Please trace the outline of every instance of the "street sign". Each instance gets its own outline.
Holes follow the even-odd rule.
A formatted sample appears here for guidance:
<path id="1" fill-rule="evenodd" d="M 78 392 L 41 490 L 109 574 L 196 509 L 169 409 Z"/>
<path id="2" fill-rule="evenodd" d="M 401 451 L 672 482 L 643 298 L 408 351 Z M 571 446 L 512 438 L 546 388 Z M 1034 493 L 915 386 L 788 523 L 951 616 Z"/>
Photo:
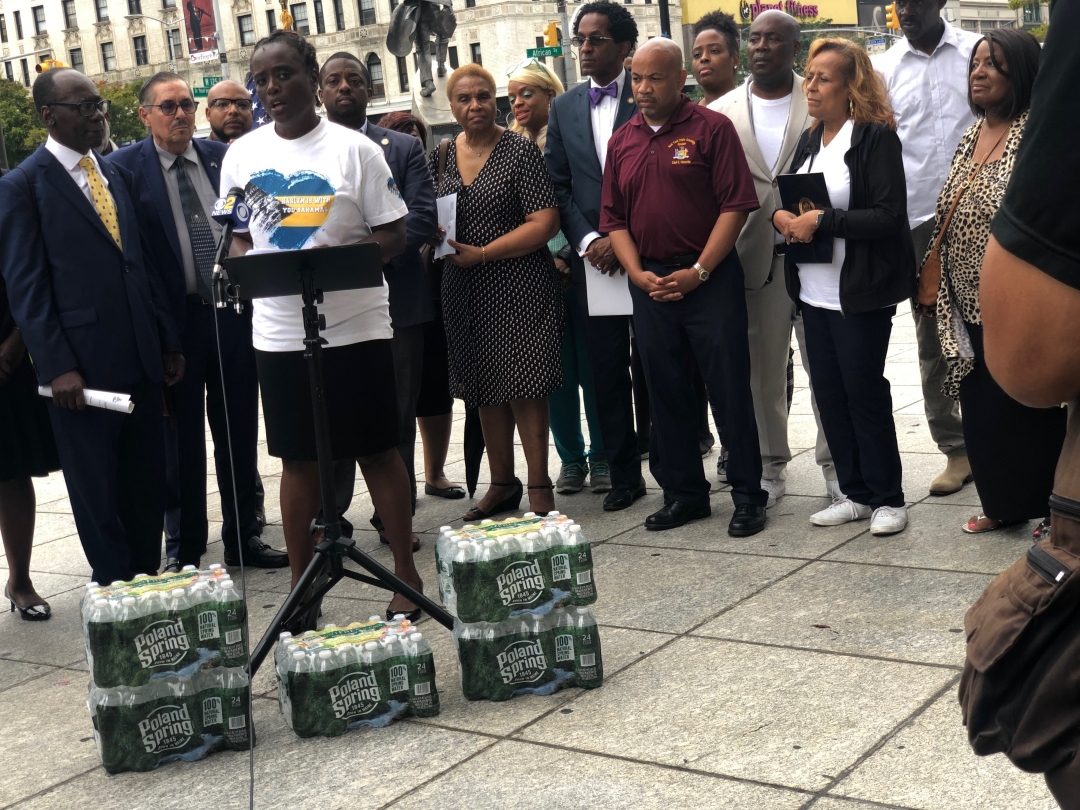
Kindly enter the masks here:
<path id="1" fill-rule="evenodd" d="M 556 57 L 557 58 L 563 56 L 563 50 L 562 46 L 528 49 L 527 50 L 527 57 L 538 58 Z"/>
<path id="2" fill-rule="evenodd" d="M 204 98 L 208 97 L 209 88 L 205 87 L 194 87 L 193 90 L 193 96 L 196 98 Z"/>
<path id="3" fill-rule="evenodd" d="M 207 89 L 212 87 L 223 80 L 223 77 L 219 76 L 203 76 L 203 87 Z"/>
<path id="4" fill-rule="evenodd" d="M 873 54 L 883 52 L 887 49 L 886 39 L 883 37 L 866 39 L 866 48 L 867 52 Z"/>

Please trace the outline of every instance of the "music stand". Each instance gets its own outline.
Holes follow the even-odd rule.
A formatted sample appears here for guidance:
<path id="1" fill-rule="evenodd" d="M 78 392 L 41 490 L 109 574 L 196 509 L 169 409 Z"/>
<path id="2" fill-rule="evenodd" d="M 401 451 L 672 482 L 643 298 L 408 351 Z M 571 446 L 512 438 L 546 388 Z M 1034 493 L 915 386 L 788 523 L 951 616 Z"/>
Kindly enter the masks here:
<path id="1" fill-rule="evenodd" d="M 323 293 L 382 286 L 383 280 L 379 245 L 372 243 L 354 245 L 294 251 L 280 251 L 227 259 L 223 264 L 229 279 L 229 298 L 233 302 L 301 294 L 303 302 L 304 340 L 312 401 L 322 504 L 324 540 L 315 547 L 314 557 L 253 650 L 248 665 L 248 673 L 254 676 L 282 631 L 297 633 L 314 628 L 321 599 L 344 577 L 360 581 L 404 596 L 449 629 L 454 620 L 446 611 L 355 546 L 355 541 L 341 537 L 339 512 L 334 490 L 333 462 L 321 362 L 322 344 L 327 341 L 318 335 L 326 320 L 318 314 L 317 304 L 322 303 Z M 343 557 L 347 556 L 372 576 L 367 576 L 344 568 Z"/>

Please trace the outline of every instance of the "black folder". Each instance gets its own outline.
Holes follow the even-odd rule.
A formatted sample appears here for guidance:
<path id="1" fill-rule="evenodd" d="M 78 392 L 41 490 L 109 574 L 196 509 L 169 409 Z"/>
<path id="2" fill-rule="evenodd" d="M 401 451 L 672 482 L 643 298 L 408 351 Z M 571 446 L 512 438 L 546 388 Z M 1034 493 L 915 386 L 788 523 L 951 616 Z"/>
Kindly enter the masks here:
<path id="1" fill-rule="evenodd" d="M 823 172 L 802 174 L 782 174 L 776 178 L 783 208 L 797 216 L 812 210 L 822 210 L 832 207 Z M 822 263 L 827 264 L 833 261 L 833 237 L 815 233 L 810 243 L 789 243 L 785 245 L 785 264 Z"/>

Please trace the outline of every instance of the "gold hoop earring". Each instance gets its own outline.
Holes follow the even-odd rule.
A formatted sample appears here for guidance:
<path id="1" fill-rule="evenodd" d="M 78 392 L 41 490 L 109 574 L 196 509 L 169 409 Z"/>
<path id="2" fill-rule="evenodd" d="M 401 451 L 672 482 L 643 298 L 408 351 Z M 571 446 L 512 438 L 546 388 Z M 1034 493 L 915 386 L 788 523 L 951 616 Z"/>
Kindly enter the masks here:
<path id="1" fill-rule="evenodd" d="M 854 109 L 853 100 L 849 98 L 849 117 L 853 117 L 854 113 Z"/>

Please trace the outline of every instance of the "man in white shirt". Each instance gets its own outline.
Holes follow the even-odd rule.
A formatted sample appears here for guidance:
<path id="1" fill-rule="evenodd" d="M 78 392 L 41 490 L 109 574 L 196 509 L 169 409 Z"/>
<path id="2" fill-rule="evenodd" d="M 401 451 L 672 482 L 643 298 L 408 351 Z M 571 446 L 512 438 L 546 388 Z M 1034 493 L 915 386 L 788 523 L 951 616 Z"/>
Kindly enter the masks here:
<path id="1" fill-rule="evenodd" d="M 622 64 L 635 45 L 638 32 L 635 20 L 622 4 L 595 1 L 581 6 L 574 21 L 572 42 L 577 50 L 579 69 L 590 79 L 556 98 L 551 105 L 544 156 L 558 197 L 562 230 L 573 249 L 570 259 L 572 280 L 578 287 L 574 300 L 587 307 L 585 259 L 602 272 L 624 276 L 607 236 L 599 232 L 602 178 L 610 136 L 636 113 L 628 72 Z M 602 434 L 610 470 L 612 488 L 603 501 L 605 511 L 625 509 L 645 493 L 634 421 L 630 372 L 630 315 L 588 316 L 586 338 L 592 368 Z"/>
<path id="2" fill-rule="evenodd" d="M 968 105 L 968 76 L 971 51 L 980 36 L 952 27 L 939 15 L 947 0 L 897 0 L 895 10 L 905 37 L 872 61 L 885 80 L 898 125 L 898 134 L 902 142 L 907 188 L 908 212 L 917 262 L 922 263 L 934 228 L 936 201 L 946 180 L 957 143 L 975 119 Z M 958 403 L 942 393 L 942 384 L 947 370 L 934 320 L 916 315 L 918 350 L 925 411 L 933 439 L 948 459 L 947 469 L 930 484 L 931 495 L 946 495 L 959 490 L 972 479 L 965 446 Z"/>
<path id="3" fill-rule="evenodd" d="M 762 488 L 768 492 L 770 508 L 785 492 L 786 467 L 792 456 L 788 441 L 787 371 L 793 320 L 801 349 L 804 343 L 801 318 L 796 319 L 795 307 L 786 291 L 783 240 L 770 223 L 773 212 L 781 205 L 775 177 L 787 171 L 800 135 L 811 123 L 802 89 L 803 79 L 792 71 L 800 46 L 799 22 L 785 13 L 771 9 L 759 15 L 750 28 L 747 45 L 750 80 L 708 106 L 730 117 L 739 134 L 753 178 L 761 207 L 750 214 L 736 245 L 744 269 L 751 358 L 751 380 L 762 459 Z M 828 494 L 835 499 L 841 496 L 824 433 L 817 422 L 816 460 L 822 469 Z M 811 400 L 816 419 L 817 409 L 813 396 Z"/>

